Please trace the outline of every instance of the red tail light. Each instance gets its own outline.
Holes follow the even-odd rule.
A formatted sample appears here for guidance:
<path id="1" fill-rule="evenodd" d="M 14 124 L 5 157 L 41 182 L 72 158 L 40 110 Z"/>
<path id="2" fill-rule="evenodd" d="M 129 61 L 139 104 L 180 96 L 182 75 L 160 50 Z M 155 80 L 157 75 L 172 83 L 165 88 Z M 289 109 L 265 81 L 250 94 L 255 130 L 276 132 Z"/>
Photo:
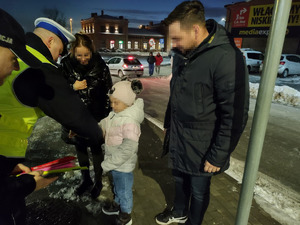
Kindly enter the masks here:
<path id="1" fill-rule="evenodd" d="M 133 60 L 135 58 L 133 56 L 129 56 L 128 59 L 129 60 Z"/>
<path id="2" fill-rule="evenodd" d="M 144 68 L 144 66 L 142 65 L 140 65 L 140 68 Z"/>
<path id="3" fill-rule="evenodd" d="M 128 68 L 128 65 L 127 64 L 123 64 L 122 68 L 123 67 L 124 68 Z"/>
<path id="4" fill-rule="evenodd" d="M 284 61 L 280 61 L 280 65 L 284 65 L 286 63 Z"/>

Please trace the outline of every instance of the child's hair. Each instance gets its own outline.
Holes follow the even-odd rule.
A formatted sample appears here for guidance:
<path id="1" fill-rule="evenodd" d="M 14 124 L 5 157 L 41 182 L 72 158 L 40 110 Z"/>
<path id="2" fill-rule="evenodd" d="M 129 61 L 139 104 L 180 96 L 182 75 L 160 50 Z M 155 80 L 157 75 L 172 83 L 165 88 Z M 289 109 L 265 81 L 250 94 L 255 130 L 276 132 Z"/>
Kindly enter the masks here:
<path id="1" fill-rule="evenodd" d="M 142 83 L 138 80 L 129 81 L 127 80 L 122 80 L 113 85 L 108 94 L 108 95 L 113 97 L 121 101 L 127 105 L 130 106 L 134 103 L 137 94 L 140 94 L 143 89 Z"/>

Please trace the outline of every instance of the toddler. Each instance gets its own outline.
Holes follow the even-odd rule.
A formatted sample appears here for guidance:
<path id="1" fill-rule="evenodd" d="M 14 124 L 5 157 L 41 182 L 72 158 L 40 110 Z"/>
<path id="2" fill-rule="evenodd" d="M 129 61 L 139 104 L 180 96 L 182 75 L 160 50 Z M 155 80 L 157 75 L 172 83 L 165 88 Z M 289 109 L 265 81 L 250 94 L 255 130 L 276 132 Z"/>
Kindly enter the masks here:
<path id="1" fill-rule="evenodd" d="M 133 173 L 137 160 L 138 143 L 141 132 L 140 125 L 144 118 L 144 104 L 143 99 L 140 98 L 136 99 L 136 94 L 139 94 L 142 90 L 142 83 L 138 80 L 133 81 L 121 81 L 116 83 L 108 93 L 112 109 L 109 115 L 99 122 L 105 136 L 105 153 L 104 160 L 101 164 L 104 173 L 109 172 L 111 173 L 113 180 L 114 201 L 108 206 L 103 206 L 102 211 L 107 215 L 117 215 L 116 222 L 117 225 L 132 225 L 131 213 L 133 205 L 133 195 L 132 191 L 133 181 Z"/>

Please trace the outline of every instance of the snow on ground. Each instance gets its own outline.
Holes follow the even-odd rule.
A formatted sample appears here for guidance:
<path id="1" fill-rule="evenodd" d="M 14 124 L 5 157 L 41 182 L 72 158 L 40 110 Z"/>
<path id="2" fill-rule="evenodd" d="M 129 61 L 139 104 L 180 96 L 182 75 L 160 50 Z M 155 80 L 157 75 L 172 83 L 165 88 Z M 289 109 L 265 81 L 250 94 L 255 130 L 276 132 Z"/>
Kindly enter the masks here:
<path id="1" fill-rule="evenodd" d="M 288 86 L 275 86 L 273 95 L 272 100 L 274 102 L 292 106 L 299 107 L 300 107 L 300 92 Z M 257 83 L 250 83 L 250 94 L 251 98 L 255 98 L 256 99 L 258 94 L 259 84 Z"/>
<path id="2" fill-rule="evenodd" d="M 82 176 L 81 175 L 80 171 L 72 171 L 70 172 L 66 172 L 62 177 L 62 179 L 55 182 L 55 187 L 59 187 L 57 191 L 53 192 L 50 192 L 50 193 L 49 197 L 59 199 L 64 199 L 64 200 L 77 202 L 79 203 L 86 208 L 88 212 L 95 216 L 101 213 L 101 209 L 105 201 L 107 201 L 108 197 L 104 194 L 103 193 L 109 190 L 110 186 L 110 185 L 106 177 L 103 177 L 103 187 L 102 191 L 100 195 L 97 199 L 97 201 L 91 201 L 91 196 L 90 198 L 89 193 L 85 193 L 81 196 L 79 198 L 79 196 L 75 194 L 75 189 L 77 188 L 76 181 L 80 181 Z M 94 174 L 93 171 L 93 166 L 90 167 L 91 174 L 92 178 Z"/>
<path id="3" fill-rule="evenodd" d="M 254 198 L 257 203 L 269 214 L 276 220 L 283 225 L 299 224 L 300 218 L 300 194 L 283 185 L 276 180 L 262 173 L 258 172 L 258 178 L 255 185 L 254 190 Z M 231 164 L 229 168 L 225 173 L 234 178 L 238 183 L 242 183 L 245 162 L 235 159 L 231 157 Z"/>
<path id="4" fill-rule="evenodd" d="M 300 76 L 294 75 L 296 76 L 290 76 L 286 78 L 277 78 L 275 84 L 274 91 L 272 99 L 273 102 L 282 104 L 296 107 L 300 107 Z M 260 78 L 262 78 L 258 75 L 249 75 L 250 87 L 250 94 L 251 98 L 257 98 L 258 91 L 259 87 Z"/>

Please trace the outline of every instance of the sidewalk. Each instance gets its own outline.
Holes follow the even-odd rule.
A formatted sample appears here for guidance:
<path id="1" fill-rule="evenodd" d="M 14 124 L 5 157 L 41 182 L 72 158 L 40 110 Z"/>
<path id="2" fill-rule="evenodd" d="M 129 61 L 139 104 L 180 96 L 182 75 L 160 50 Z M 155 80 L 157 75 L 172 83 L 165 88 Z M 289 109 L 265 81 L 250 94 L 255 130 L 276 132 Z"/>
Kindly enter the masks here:
<path id="1" fill-rule="evenodd" d="M 147 120 L 142 123 L 142 132 L 139 149 L 139 157 L 138 164 L 134 172 L 134 185 L 133 189 L 134 199 L 134 204 L 132 216 L 134 225 L 155 225 L 155 215 L 164 210 L 167 204 L 171 207 L 173 192 L 173 183 L 171 173 L 167 166 L 167 157 L 160 159 L 163 131 Z M 76 174 L 73 176 L 63 176 L 48 188 L 33 193 L 27 198 L 27 202 L 31 225 L 51 225 L 55 224 L 62 225 L 68 224 L 89 225 L 111 225 L 112 218 L 101 213 L 101 207 L 107 199 L 112 197 L 109 184 L 108 177 L 104 178 L 104 188 L 98 201 L 91 200 L 88 195 L 80 198 L 73 195 L 74 189 L 80 181 L 80 175 Z M 203 225 L 233 225 L 235 222 L 235 218 L 238 202 L 240 186 L 237 182 L 227 175 L 224 174 L 213 177 L 211 188 L 211 201 L 207 212 L 204 219 Z M 51 119 L 47 117 L 39 121 L 31 138 L 27 159 L 34 165 L 52 160 L 56 158 L 71 154 L 75 155 L 75 151 L 72 146 L 64 144 L 60 139 L 60 125 Z M 266 213 L 254 202 L 253 203 L 248 225 L 280 225 L 274 220 Z M 34 224 L 35 219 L 40 221 Z"/>

